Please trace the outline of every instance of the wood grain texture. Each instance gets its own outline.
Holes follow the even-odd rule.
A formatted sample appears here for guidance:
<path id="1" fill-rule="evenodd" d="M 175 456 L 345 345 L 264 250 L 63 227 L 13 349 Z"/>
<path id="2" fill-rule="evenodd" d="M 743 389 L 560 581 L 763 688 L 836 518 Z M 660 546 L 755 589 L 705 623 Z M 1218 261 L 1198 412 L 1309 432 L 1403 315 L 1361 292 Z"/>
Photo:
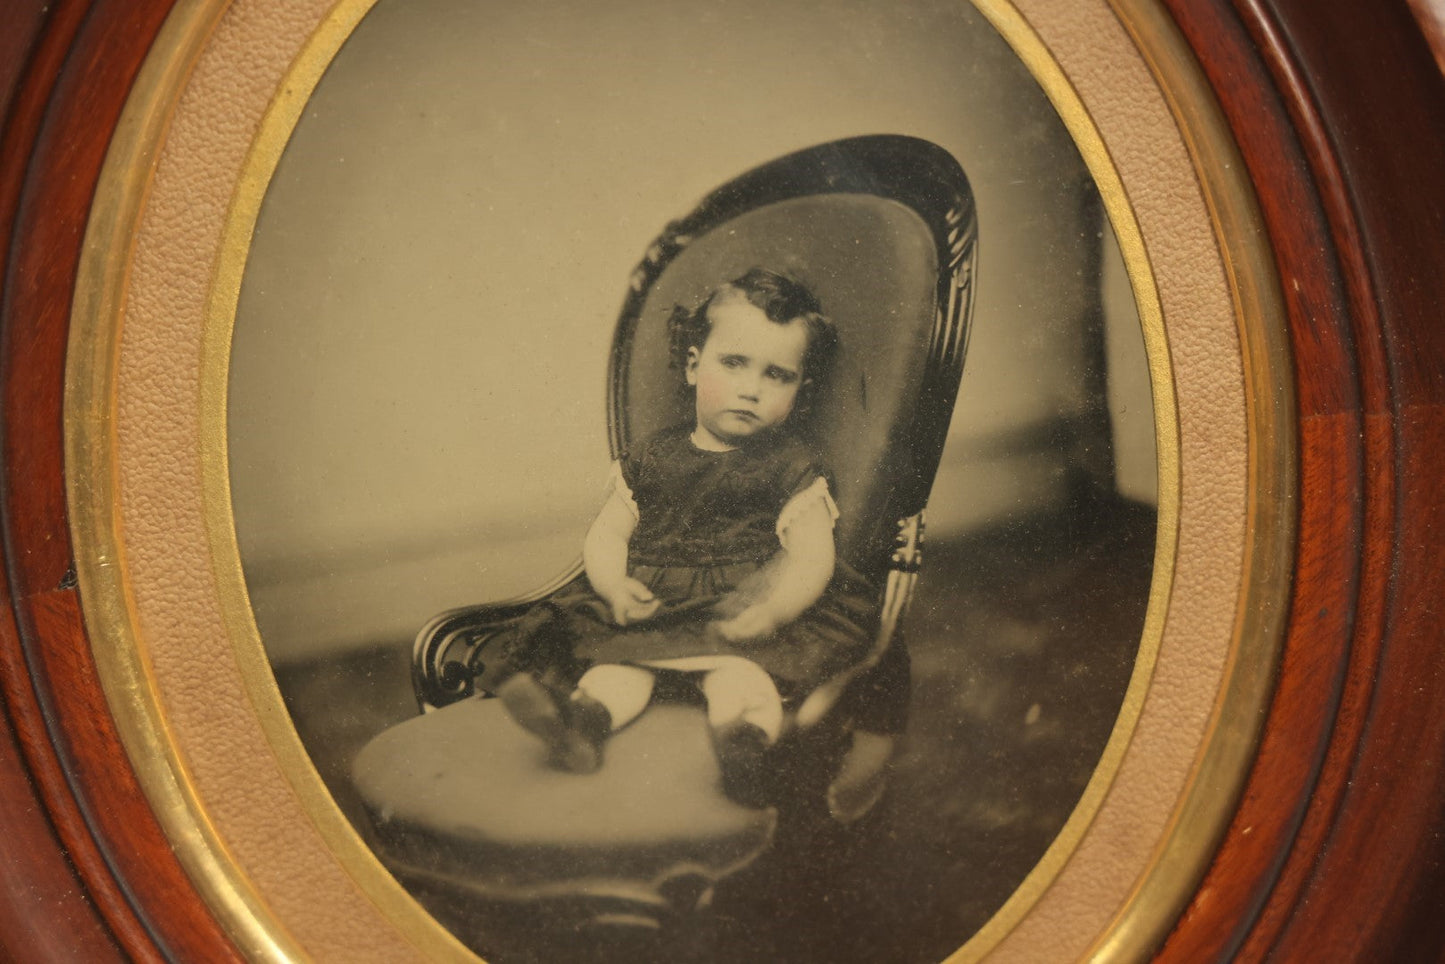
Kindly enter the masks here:
<path id="1" fill-rule="evenodd" d="M 1445 300 L 1441 294 L 1445 220 L 1445 81 L 1407 0 L 1367 4 L 1339 0 L 1164 0 L 1215 88 L 1257 189 L 1283 283 L 1299 398 L 1300 532 L 1286 647 L 1259 752 L 1233 822 L 1192 903 L 1159 953 L 1161 961 L 1436 960 L 1445 948 L 1445 731 L 1442 537 L 1445 525 Z M 0 265 L 5 266 L 0 301 L 0 519 L 6 562 L 0 611 L 0 829 L 0 956 L 26 961 L 235 960 L 239 957 L 176 863 L 121 751 L 85 641 L 71 568 L 61 456 L 61 397 L 66 330 L 80 244 L 105 149 L 129 86 L 171 0 L 0 0 Z"/>
<path id="2" fill-rule="evenodd" d="M 1439 696 L 1445 675 L 1438 603 L 1445 585 L 1440 546 L 1445 508 L 1439 429 L 1445 396 L 1445 303 L 1439 284 L 1445 230 L 1445 81 L 1407 8 L 1343 4 L 1323 21 L 1301 0 L 1275 0 L 1279 33 L 1313 92 L 1326 144 L 1319 147 L 1322 194 L 1336 205 L 1331 217 L 1347 257 L 1366 392 L 1368 464 L 1382 491 L 1367 490 L 1361 633 L 1368 633 L 1373 675 L 1352 666 L 1348 728 L 1342 724 L 1316 799 L 1335 798 L 1328 831 L 1302 841 L 1315 857 L 1297 900 L 1277 889 L 1265 913 L 1285 920 L 1270 955 L 1299 961 L 1341 954 L 1356 960 L 1436 960 L 1445 946 L 1440 912 L 1445 841 L 1445 704 Z M 1381 398 L 1368 391 L 1377 365 Z M 1264 953 L 1263 940 L 1246 947 Z"/>
<path id="3" fill-rule="evenodd" d="M 1302 471 L 1299 558 L 1284 664 L 1260 752 L 1235 820 L 1212 868 L 1161 955 L 1164 959 L 1435 960 L 1445 944 L 1433 907 L 1439 898 L 1444 814 L 1439 776 L 1445 720 L 1438 698 L 1441 630 L 1425 601 L 1439 596 L 1440 459 L 1415 437 L 1429 436 L 1439 400 L 1441 296 L 1420 280 L 1438 276 L 1442 249 L 1442 80 L 1404 7 L 1330 5 L 1327 12 L 1293 0 L 1238 0 L 1235 11 L 1184 3 L 1169 4 L 1210 72 L 1257 185 L 1285 284 L 1300 393 Z M 1307 267 L 1319 273 L 1314 284 L 1300 278 Z"/>
<path id="4" fill-rule="evenodd" d="M 1445 71 L 1445 3 L 1440 0 L 1408 0 L 1409 6 L 1420 25 L 1421 30 L 1430 46 L 1436 62 L 1442 71 Z"/>
<path id="5" fill-rule="evenodd" d="M 1255 184 L 1281 276 L 1296 375 L 1301 458 L 1299 524 L 1295 582 L 1276 693 L 1251 776 L 1219 856 L 1161 954 L 1164 960 L 1184 962 L 1225 958 L 1239 946 L 1273 883 L 1282 856 L 1297 833 L 1322 762 L 1344 684 L 1360 576 L 1360 559 L 1355 549 L 1364 515 L 1357 498 L 1366 478 L 1360 400 L 1344 286 L 1324 208 L 1311 187 L 1308 160 L 1291 123 L 1288 109 L 1242 22 L 1229 8 L 1177 2 L 1170 7 L 1192 47 L 1211 51 L 1200 63 L 1215 87 Z"/>
<path id="6" fill-rule="evenodd" d="M 5 749 L 0 794 L 5 814 L 4 890 L 0 947 L 9 959 L 79 960 L 84 955 L 100 960 L 125 958 L 83 877 L 66 852 L 66 839 L 89 834 L 68 793 L 63 772 L 54 754 L 32 690 L 16 618 L 19 603 L 13 594 L 11 573 L 19 567 L 6 549 L 7 568 L 0 589 L 5 604 L 0 619 L 0 678 L 5 696 Z M 39 4 L 9 4 L 3 20 L 12 30 L 5 35 L 5 93 L 6 115 L 0 143 L 0 221 L 10 229 L 0 233 L 0 263 L 6 267 L 0 292 L 0 324 L 11 315 L 17 287 L 25 281 L 13 266 L 11 254 L 25 239 L 15 229 L 32 150 L 59 74 L 84 17 L 88 4 L 70 1 L 47 10 Z M 4 493 L 23 485 L 21 453 L 7 443 L 14 430 L 6 425 Z M 122 929 L 135 931 L 135 922 L 124 901 L 115 901 L 116 887 L 106 880 L 101 899 L 110 901 L 110 915 L 123 918 Z M 24 381 L 0 361 L 5 396 L 24 393 Z M 9 324 L 4 324 L 0 338 L 8 340 Z"/>
<path id="7" fill-rule="evenodd" d="M 32 959 L 54 961 L 86 959 L 98 962 L 124 961 L 125 957 L 88 896 L 85 885 L 67 859 L 44 800 L 33 783 L 13 729 L 0 725 L 0 827 L 4 828 L 5 839 L 0 864 L 0 960 Z M 13 635 L 13 623 L 5 635 Z"/>
<path id="8" fill-rule="evenodd" d="M 0 665 L 8 714 L 31 784 L 44 802 L 61 853 L 81 885 L 65 908 L 65 917 L 85 919 L 91 932 L 107 929 L 131 960 L 240 960 L 183 873 L 128 767 L 91 658 L 74 583 L 65 504 L 61 407 L 70 300 L 90 205 L 109 138 L 141 60 L 169 8 L 169 0 L 141 3 L 77 3 L 57 3 L 45 17 L 36 3 L 26 17 L 15 3 L 14 20 L 39 26 L 28 68 L 21 76 L 7 121 L 0 189 L 12 245 L 3 251 L 6 268 L 0 315 L 0 424 L 3 428 L 4 483 L 0 504 L 6 554 L 6 619 L 0 625 Z M 110 938 L 95 937 L 74 960 L 104 960 Z M 52 890 L 69 884 L 52 865 L 40 882 Z M 13 952 L 20 960 L 43 951 L 23 944 Z M 66 959 L 64 949 L 52 949 L 47 959 Z M 25 895 L 11 891 L 5 896 L 20 903 Z"/>

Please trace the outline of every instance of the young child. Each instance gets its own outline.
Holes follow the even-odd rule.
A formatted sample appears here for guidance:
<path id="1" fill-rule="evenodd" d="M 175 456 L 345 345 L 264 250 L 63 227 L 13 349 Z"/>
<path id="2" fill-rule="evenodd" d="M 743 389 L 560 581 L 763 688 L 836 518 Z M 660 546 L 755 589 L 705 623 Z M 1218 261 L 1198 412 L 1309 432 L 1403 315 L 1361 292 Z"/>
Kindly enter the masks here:
<path id="1" fill-rule="evenodd" d="M 605 737 L 638 717 L 650 703 L 657 671 L 697 674 L 727 792 L 743 802 L 762 803 L 768 792 L 759 774 L 767 751 L 786 731 L 788 713 L 812 688 L 867 657 L 877 592 L 836 560 L 832 526 L 837 516 L 826 472 L 805 440 L 805 420 L 831 365 L 838 338 L 811 291 L 790 278 L 757 267 L 711 293 L 695 311 L 676 309 L 670 323 L 673 358 L 693 399 L 694 419 L 642 442 L 615 465 L 611 491 L 584 540 L 585 576 L 536 606 L 520 621 L 507 645 L 515 672 L 497 690 L 515 720 L 547 741 L 555 766 L 586 773 L 600 767 Z"/>

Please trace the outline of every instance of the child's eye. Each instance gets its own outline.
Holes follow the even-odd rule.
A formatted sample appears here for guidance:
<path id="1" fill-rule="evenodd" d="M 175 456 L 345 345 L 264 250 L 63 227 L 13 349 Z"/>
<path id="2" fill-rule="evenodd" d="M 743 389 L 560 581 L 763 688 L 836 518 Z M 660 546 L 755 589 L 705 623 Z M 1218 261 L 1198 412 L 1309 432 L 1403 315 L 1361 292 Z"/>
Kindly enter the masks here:
<path id="1" fill-rule="evenodd" d="M 729 368 L 740 368 L 745 364 L 745 360 L 741 356 L 731 355 L 721 357 L 720 361 L 723 366 Z"/>
<path id="2" fill-rule="evenodd" d="M 797 380 L 798 376 L 795 372 L 788 370 L 775 367 L 769 367 L 765 373 L 767 377 L 784 385 L 788 385 L 793 383 Z"/>

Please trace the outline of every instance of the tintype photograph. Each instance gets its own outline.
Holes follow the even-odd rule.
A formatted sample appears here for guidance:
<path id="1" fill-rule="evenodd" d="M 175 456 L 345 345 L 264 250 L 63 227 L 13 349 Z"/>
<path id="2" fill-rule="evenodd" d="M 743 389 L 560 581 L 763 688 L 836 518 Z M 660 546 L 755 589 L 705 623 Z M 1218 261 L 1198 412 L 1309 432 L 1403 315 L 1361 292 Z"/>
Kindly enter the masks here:
<path id="1" fill-rule="evenodd" d="M 1139 684 L 1161 504 L 1151 359 L 1111 207 L 1060 112 L 1068 101 L 1034 76 L 982 4 L 648 0 L 623 3 L 377 0 L 327 67 L 280 156 L 251 239 L 234 326 L 227 427 L 235 526 L 255 622 L 295 727 L 333 799 L 382 864 L 446 929 L 488 961 L 940 961 L 964 946 L 1061 845 Z"/>

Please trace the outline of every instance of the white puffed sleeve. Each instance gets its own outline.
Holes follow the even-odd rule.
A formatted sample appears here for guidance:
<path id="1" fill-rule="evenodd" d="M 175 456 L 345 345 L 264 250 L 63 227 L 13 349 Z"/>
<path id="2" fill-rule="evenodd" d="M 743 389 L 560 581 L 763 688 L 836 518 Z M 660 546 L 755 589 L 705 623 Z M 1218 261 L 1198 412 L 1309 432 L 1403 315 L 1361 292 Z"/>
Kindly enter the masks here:
<path id="1" fill-rule="evenodd" d="M 788 528 L 804 517 L 826 518 L 830 529 L 839 517 L 839 511 L 831 495 L 826 479 L 819 476 L 809 485 L 791 497 L 780 512 L 776 526 L 776 533 L 783 548 L 788 549 Z"/>
<path id="2" fill-rule="evenodd" d="M 614 493 L 621 497 L 635 519 L 639 518 L 639 511 L 633 493 L 623 475 L 620 461 L 614 461 L 610 469 L 607 489 L 610 493 Z"/>

